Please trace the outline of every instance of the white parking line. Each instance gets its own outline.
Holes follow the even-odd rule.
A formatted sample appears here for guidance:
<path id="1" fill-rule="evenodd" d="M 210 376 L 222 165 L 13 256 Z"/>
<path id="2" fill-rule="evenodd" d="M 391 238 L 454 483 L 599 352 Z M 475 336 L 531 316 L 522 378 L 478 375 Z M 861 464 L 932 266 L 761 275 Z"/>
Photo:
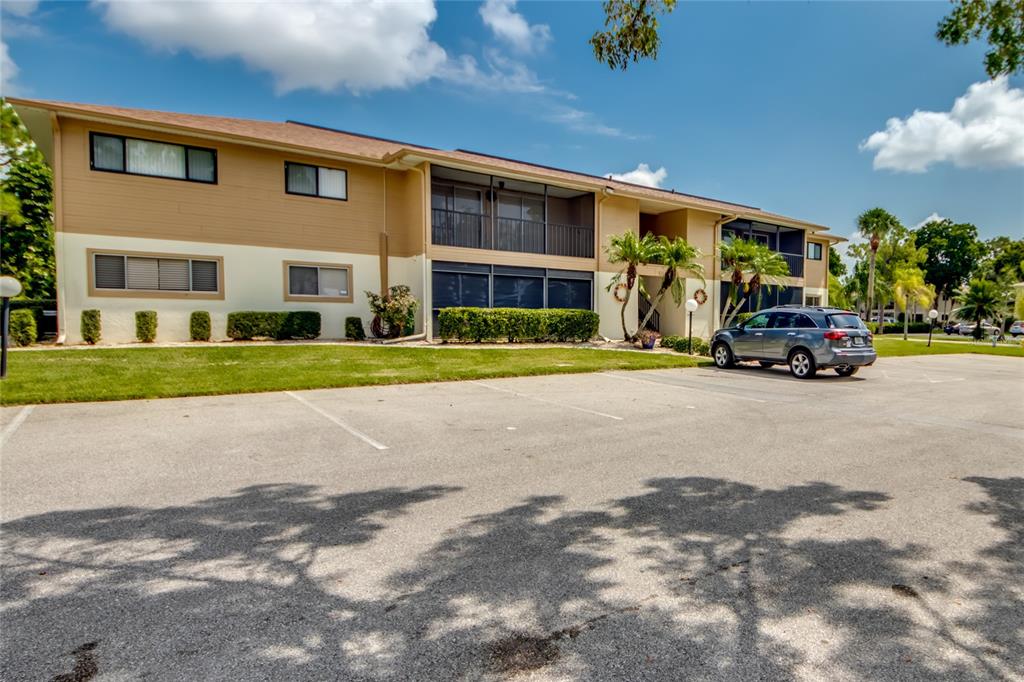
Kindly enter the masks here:
<path id="1" fill-rule="evenodd" d="M 4 429 L 0 435 L 0 446 L 2 446 L 17 430 L 33 410 L 34 406 L 29 405 L 21 409 L 18 413 Z"/>
<path id="2" fill-rule="evenodd" d="M 620 421 L 624 419 L 621 417 L 597 411 L 551 400 L 521 393 L 507 389 L 500 388 L 476 381 L 471 381 L 470 383 L 495 391 L 507 393 L 515 396 L 562 407 L 611 419 Z"/>
<path id="3" fill-rule="evenodd" d="M 300 396 L 289 391 L 283 392 L 335 424 L 378 450 L 385 450 L 389 449 L 387 446 L 377 441 L 365 434 L 353 428 L 334 416 Z"/>
<path id="4" fill-rule="evenodd" d="M 602 374 L 620 379 L 638 383 L 651 384 L 686 390 L 726 395 L 731 399 L 737 399 L 760 403 L 766 403 L 769 401 L 742 395 L 740 395 L 733 391 L 726 391 L 707 389 L 665 381 L 629 376 L 608 372 Z"/>

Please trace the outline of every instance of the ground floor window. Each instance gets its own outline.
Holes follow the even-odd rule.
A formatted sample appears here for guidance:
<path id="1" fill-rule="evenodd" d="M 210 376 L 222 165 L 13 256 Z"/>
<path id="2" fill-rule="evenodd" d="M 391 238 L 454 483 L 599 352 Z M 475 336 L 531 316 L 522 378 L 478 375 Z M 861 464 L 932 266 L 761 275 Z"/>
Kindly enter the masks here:
<path id="1" fill-rule="evenodd" d="M 90 286 L 93 296 L 121 292 L 157 292 L 170 295 L 177 293 L 184 295 L 197 294 L 221 294 L 221 259 L 216 257 L 207 258 L 121 252 L 107 252 L 89 251 Z"/>
<path id="2" fill-rule="evenodd" d="M 817 307 L 821 306 L 821 295 L 806 295 L 805 298 L 805 305 L 810 306 Z"/>
<path id="3" fill-rule="evenodd" d="M 303 300 L 352 302 L 352 296 L 350 288 L 352 266 L 332 263 L 316 263 L 285 261 L 285 300 Z"/>
<path id="4" fill-rule="evenodd" d="M 477 307 L 556 308 L 593 309 L 593 273 L 589 272 L 436 261 L 432 266 L 432 299 L 434 316 L 441 308 L 462 306 Z"/>

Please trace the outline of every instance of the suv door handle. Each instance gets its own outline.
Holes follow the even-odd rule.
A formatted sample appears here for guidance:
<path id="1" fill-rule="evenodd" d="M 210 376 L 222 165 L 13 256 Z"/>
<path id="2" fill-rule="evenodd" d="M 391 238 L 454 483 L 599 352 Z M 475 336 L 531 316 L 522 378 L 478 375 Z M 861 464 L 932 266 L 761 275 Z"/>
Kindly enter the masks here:
<path id="1" fill-rule="evenodd" d="M 796 332 L 788 332 L 787 334 L 788 336 L 792 336 L 796 335 Z"/>
<path id="2" fill-rule="evenodd" d="M 763 333 L 761 332 L 755 332 L 754 336 L 763 336 Z"/>

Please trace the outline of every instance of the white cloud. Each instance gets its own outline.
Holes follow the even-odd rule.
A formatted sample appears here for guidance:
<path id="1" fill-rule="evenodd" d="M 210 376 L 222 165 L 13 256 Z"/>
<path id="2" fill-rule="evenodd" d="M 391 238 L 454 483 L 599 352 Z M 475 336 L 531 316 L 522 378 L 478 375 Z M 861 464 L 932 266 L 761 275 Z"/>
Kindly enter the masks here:
<path id="1" fill-rule="evenodd" d="M 253 68 L 273 75 L 278 93 L 307 88 L 329 91 L 346 88 L 353 92 L 413 86 L 434 76 L 447 63 L 446 51 L 428 37 L 428 28 L 438 16 L 432 0 L 349 2 L 314 0 L 304 2 L 179 2 L 175 0 L 156 0 L 133 2 L 94 0 L 107 24 L 156 48 L 173 51 L 183 49 L 205 58 L 237 58 Z"/>
<path id="2" fill-rule="evenodd" d="M 18 17 L 27 17 L 35 12 L 39 4 L 39 0 L 5 0 L 2 4 L 2 11 Z"/>
<path id="3" fill-rule="evenodd" d="M 610 173 L 605 176 L 612 179 L 656 188 L 660 188 L 667 177 L 668 173 L 664 167 L 660 167 L 656 170 L 652 171 L 647 163 L 639 163 L 636 169 L 620 174 Z"/>
<path id="4" fill-rule="evenodd" d="M 1009 87 L 1006 76 L 989 81 L 972 84 L 964 95 L 957 98 L 949 112 L 916 111 L 905 119 L 889 118 L 885 130 L 873 133 L 860 145 L 860 149 L 875 152 L 873 168 L 907 172 L 925 172 L 931 164 L 949 162 L 960 168 L 1000 168 L 1024 166 L 1024 90 Z"/>
<path id="5" fill-rule="evenodd" d="M 507 43 L 519 51 L 527 53 L 538 51 L 544 47 L 551 39 L 550 27 L 545 24 L 538 24 L 530 25 L 523 15 L 516 12 L 516 0 L 486 0 L 479 11 L 484 23 L 494 34 L 497 38 Z"/>
<path id="6" fill-rule="evenodd" d="M 923 220 L 916 224 L 913 229 L 918 229 L 927 224 L 933 222 L 937 222 L 945 220 L 945 217 L 941 216 L 937 212 L 933 212 Z"/>
<path id="7" fill-rule="evenodd" d="M 593 113 L 564 105 L 559 105 L 552 108 L 545 118 L 549 121 L 562 125 L 575 132 L 598 135 L 608 137 L 620 137 L 635 140 L 635 136 L 629 134 L 618 128 L 607 125 L 601 122 Z"/>
<path id="8" fill-rule="evenodd" d="M 8 47 L 6 43 L 0 40 L 0 94 L 6 95 L 11 87 L 13 79 L 17 76 L 19 69 L 9 54 Z"/>

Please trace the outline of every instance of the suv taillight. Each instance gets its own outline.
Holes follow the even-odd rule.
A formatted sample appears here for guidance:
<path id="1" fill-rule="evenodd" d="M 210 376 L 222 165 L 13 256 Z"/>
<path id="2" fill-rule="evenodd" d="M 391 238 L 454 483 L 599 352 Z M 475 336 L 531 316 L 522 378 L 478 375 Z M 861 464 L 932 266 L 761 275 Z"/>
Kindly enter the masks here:
<path id="1" fill-rule="evenodd" d="M 824 333 L 824 338 L 830 340 L 838 340 L 842 339 L 847 338 L 848 334 L 844 331 L 838 330 L 829 330 Z"/>

